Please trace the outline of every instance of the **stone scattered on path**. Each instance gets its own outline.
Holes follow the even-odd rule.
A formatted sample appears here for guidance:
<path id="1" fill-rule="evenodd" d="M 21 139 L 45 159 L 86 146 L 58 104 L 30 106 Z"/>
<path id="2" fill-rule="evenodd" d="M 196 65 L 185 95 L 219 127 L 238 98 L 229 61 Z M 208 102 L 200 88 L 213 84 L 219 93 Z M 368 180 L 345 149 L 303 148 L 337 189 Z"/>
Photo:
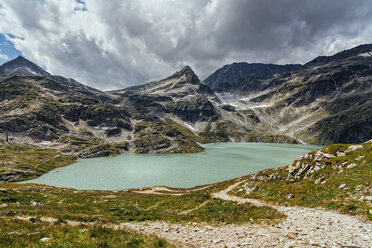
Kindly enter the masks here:
<path id="1" fill-rule="evenodd" d="M 47 237 L 44 237 L 39 240 L 43 242 L 47 242 L 51 239 Z"/>
<path id="2" fill-rule="evenodd" d="M 159 222 L 123 223 L 121 226 L 147 234 L 154 234 L 160 237 L 182 244 L 182 247 L 282 247 L 363 247 L 371 247 L 372 241 L 372 223 L 367 221 L 361 221 L 357 217 L 345 215 L 331 211 L 310 208 L 294 207 L 275 206 L 253 199 L 240 198 L 236 196 L 231 196 L 226 194 L 241 183 L 239 182 L 223 190 L 213 194 L 213 197 L 243 203 L 250 203 L 262 206 L 270 206 L 285 214 L 287 217 L 284 221 L 276 225 L 262 225 L 252 224 L 236 225 L 232 224 L 215 227 L 210 226 L 204 223 L 200 224 L 194 223 L 188 225 L 174 224 L 166 222 Z"/>

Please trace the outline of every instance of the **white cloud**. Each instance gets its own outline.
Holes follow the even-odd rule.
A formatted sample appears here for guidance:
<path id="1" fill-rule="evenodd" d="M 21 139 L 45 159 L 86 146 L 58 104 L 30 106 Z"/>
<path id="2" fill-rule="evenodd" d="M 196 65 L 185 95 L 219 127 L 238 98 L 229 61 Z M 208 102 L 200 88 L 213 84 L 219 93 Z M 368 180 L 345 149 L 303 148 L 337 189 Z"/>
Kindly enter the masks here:
<path id="1" fill-rule="evenodd" d="M 222 65 L 236 61 L 286 63 L 305 62 L 318 55 L 332 53 L 358 44 L 370 42 L 372 35 L 371 24 L 372 8 L 369 2 L 362 0 L 348 1 L 344 0 L 334 1 L 328 0 L 301 1 L 287 0 L 273 2 L 268 0 L 252 1 L 192 0 L 188 1 L 174 0 L 143 0 L 129 1 L 113 0 L 109 1 L 87 0 L 85 4 L 72 0 L 0 0 L 0 33 L 10 33 L 20 38 L 9 38 L 20 51 L 29 59 L 45 67 L 52 73 L 74 78 L 84 83 L 103 89 L 121 88 L 165 77 L 187 64 L 191 65 L 202 79 Z"/>
<path id="2" fill-rule="evenodd" d="M 9 59 L 7 55 L 5 54 L 0 53 L 0 59 L 5 60 Z M 0 50 L 0 52 L 1 52 L 1 51 Z"/>

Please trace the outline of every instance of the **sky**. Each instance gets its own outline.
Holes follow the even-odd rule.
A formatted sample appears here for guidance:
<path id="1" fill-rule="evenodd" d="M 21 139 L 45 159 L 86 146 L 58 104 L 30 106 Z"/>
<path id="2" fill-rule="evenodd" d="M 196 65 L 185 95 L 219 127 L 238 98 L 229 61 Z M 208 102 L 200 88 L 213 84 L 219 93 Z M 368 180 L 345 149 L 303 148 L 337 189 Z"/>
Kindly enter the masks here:
<path id="1" fill-rule="evenodd" d="M 0 64 L 21 55 L 46 69 L 50 73 L 76 79 L 80 82 L 102 90 L 119 89 L 164 78 L 172 74 L 186 65 L 190 65 L 202 80 L 224 65 L 239 62 L 284 64 L 289 63 L 304 63 L 320 55 L 329 55 L 361 44 L 372 43 L 372 2 L 368 0 L 156 0 L 84 0 L 0 0 Z"/>

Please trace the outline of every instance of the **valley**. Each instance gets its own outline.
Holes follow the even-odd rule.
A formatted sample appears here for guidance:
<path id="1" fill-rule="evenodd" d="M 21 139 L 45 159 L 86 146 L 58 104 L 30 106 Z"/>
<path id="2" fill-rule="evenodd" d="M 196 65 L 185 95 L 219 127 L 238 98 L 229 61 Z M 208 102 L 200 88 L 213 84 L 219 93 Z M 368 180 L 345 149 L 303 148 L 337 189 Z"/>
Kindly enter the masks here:
<path id="1" fill-rule="evenodd" d="M 264 170 L 257 173 L 226 181 L 187 189 L 160 187 L 137 189 L 108 191 L 90 190 L 79 190 L 32 184 L 2 184 L 0 191 L 0 211 L 1 231 L 8 234 L 0 237 L 0 242 L 13 247 L 32 245 L 43 247 L 66 244 L 75 245 L 87 244 L 92 237 L 96 237 L 93 241 L 115 247 L 126 242 L 134 242 L 139 247 L 167 247 L 168 242 L 176 247 L 248 247 L 263 244 L 268 247 L 351 246 L 368 247 L 372 239 L 371 212 L 371 183 L 372 149 L 371 142 L 354 145 L 333 145 L 305 154 L 288 166 Z"/>
<path id="2" fill-rule="evenodd" d="M 372 135 L 372 44 L 366 44 L 329 56 L 321 56 L 303 65 L 285 65 L 234 63 L 223 67 L 202 81 L 188 65 L 165 79 L 118 90 L 102 91 L 61 76 L 53 75 L 21 56 L 0 66 L 0 247 L 120 247 L 193 247 L 257 247 L 258 243 L 270 247 L 368 247 L 372 241 L 371 211 L 372 177 L 371 139 Z M 211 142 L 223 146 L 222 141 L 238 146 L 251 141 L 253 155 L 268 157 L 275 152 L 264 155 L 253 147 L 287 144 L 286 148 L 311 144 L 302 156 L 292 162 L 294 158 L 231 177 L 219 179 L 190 188 L 176 188 L 152 185 L 148 187 L 118 187 L 113 190 L 78 190 L 73 188 L 18 183 L 37 178 L 56 169 L 70 165 L 80 159 L 117 159 L 123 156 L 175 156 L 206 155 Z M 248 153 L 244 152 L 242 167 L 248 165 Z M 238 154 L 225 149 L 232 156 L 240 158 Z M 289 152 L 284 149 L 280 151 L 284 157 Z M 218 160 L 218 152 L 212 156 Z"/>
<path id="3" fill-rule="evenodd" d="M 20 143 L 51 149 L 69 155 L 75 155 L 82 158 L 90 157 L 109 156 L 127 152 L 146 153 L 187 153 L 204 151 L 200 144 L 214 142 L 254 142 L 326 145 L 334 143 L 359 143 L 368 140 L 372 135 L 371 103 L 371 56 L 363 56 L 372 49 L 370 45 L 362 45 L 333 56 L 315 59 L 304 65 L 293 65 L 279 66 L 260 64 L 235 63 L 218 70 L 203 82 L 197 76 L 188 65 L 166 79 L 124 89 L 104 92 L 81 84 L 74 80 L 52 75 L 31 62 L 21 57 L 2 65 L 0 70 L 1 88 L 0 100 L 1 108 L 0 130 L 2 139 L 7 135 L 11 142 Z M 228 81 L 233 87 L 222 87 Z"/>

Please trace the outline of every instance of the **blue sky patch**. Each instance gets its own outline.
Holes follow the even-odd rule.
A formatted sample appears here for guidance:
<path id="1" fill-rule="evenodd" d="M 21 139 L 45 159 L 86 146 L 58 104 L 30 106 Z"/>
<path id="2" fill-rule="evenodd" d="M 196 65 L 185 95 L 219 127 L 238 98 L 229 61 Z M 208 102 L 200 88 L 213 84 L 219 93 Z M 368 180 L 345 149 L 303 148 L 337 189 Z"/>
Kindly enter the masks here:
<path id="1" fill-rule="evenodd" d="M 85 1 L 80 0 L 76 0 L 76 2 L 79 4 L 77 5 L 79 6 L 75 7 L 75 11 L 87 11 L 86 5 Z"/>
<path id="2" fill-rule="evenodd" d="M 2 64 L 15 58 L 23 54 L 18 50 L 16 49 L 11 41 L 7 40 L 5 35 L 0 33 L 0 64 Z M 9 34 L 7 35 L 11 36 L 13 35 Z"/>

